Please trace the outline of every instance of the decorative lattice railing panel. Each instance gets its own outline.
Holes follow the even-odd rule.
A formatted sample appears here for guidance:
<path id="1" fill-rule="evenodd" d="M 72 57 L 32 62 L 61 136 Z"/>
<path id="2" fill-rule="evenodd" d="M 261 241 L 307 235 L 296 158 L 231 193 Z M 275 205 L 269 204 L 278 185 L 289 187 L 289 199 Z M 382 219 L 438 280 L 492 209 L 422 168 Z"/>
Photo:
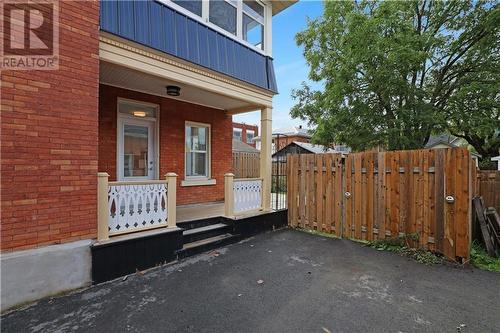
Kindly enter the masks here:
<path id="1" fill-rule="evenodd" d="M 233 186 L 234 194 L 234 212 L 237 213 L 259 209 L 261 208 L 262 202 L 262 179 L 257 179 L 255 180 L 234 180 Z"/>
<path id="2" fill-rule="evenodd" d="M 167 225 L 167 183 L 133 184 L 128 183 L 123 185 L 119 184 L 109 186 L 108 196 L 109 218 L 109 235 L 138 231 L 142 229 L 147 229 Z"/>

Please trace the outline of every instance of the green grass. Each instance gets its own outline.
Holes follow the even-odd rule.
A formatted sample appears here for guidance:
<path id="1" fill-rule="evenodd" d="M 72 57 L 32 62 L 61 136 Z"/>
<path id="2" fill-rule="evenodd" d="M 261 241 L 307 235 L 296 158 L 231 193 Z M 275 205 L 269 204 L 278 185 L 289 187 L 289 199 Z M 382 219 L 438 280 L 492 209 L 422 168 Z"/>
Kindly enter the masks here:
<path id="1" fill-rule="evenodd" d="M 340 239 L 339 237 L 333 234 L 323 232 L 315 230 L 299 228 L 295 228 L 295 230 L 315 235 L 317 235 L 330 238 L 339 239 Z"/>
<path id="2" fill-rule="evenodd" d="M 494 258 L 489 256 L 486 251 L 480 243 L 473 241 L 471 248 L 471 264 L 477 268 L 494 272 L 500 273 L 500 258 Z"/>
<path id="3" fill-rule="evenodd" d="M 425 264 L 429 265 L 434 264 L 440 264 L 443 262 L 443 258 L 429 251 L 422 249 L 418 249 L 407 246 L 409 240 L 418 240 L 418 235 L 409 234 L 403 237 L 393 238 L 366 242 L 366 245 L 376 249 L 380 251 L 387 251 L 397 253 L 404 256 L 411 258 L 416 261 Z"/>

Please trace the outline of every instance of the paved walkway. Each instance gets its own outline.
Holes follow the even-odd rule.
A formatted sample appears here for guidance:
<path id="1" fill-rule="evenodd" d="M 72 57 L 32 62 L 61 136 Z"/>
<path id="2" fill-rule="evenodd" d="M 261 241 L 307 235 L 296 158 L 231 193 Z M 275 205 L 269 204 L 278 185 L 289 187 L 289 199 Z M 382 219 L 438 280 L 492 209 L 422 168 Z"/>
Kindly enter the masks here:
<path id="1" fill-rule="evenodd" d="M 346 240 L 330 239 L 290 230 L 281 230 L 256 237 L 211 253 L 192 257 L 179 263 L 97 286 L 60 298 L 42 301 L 32 307 L 3 316 L 1 320 L 2 332 L 125 332 L 396 332 L 455 332 L 462 325 L 461 332 L 500 332 L 500 274 L 449 265 L 426 266 L 391 253 L 377 251 Z"/>

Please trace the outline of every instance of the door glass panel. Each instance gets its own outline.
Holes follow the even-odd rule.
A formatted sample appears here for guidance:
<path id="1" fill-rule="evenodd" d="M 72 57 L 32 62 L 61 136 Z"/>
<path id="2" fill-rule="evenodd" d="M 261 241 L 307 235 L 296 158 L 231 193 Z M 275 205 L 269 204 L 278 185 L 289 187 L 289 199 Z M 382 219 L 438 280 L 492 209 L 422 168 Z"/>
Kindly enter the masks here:
<path id="1" fill-rule="evenodd" d="M 148 176 L 148 127 L 143 126 L 124 124 L 124 162 L 123 164 L 124 168 L 123 173 L 124 177 L 143 177 Z"/>

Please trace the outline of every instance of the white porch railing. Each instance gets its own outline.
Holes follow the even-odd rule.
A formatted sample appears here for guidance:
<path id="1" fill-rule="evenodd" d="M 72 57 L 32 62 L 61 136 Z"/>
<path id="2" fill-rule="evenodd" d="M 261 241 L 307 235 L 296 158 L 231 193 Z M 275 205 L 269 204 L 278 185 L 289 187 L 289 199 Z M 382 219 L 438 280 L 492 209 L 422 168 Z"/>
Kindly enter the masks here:
<path id="1" fill-rule="evenodd" d="M 111 236 L 161 227 L 176 227 L 176 175 L 172 173 L 167 174 L 166 180 L 150 181 L 134 181 L 128 182 L 120 181 L 108 182 L 108 173 L 98 173 L 98 241 L 105 240 Z"/>
<path id="2" fill-rule="evenodd" d="M 262 208 L 263 188 L 263 182 L 261 178 L 238 179 L 234 179 L 234 174 L 230 173 L 225 175 L 225 215 L 230 216 L 242 214 L 263 209 Z"/>

